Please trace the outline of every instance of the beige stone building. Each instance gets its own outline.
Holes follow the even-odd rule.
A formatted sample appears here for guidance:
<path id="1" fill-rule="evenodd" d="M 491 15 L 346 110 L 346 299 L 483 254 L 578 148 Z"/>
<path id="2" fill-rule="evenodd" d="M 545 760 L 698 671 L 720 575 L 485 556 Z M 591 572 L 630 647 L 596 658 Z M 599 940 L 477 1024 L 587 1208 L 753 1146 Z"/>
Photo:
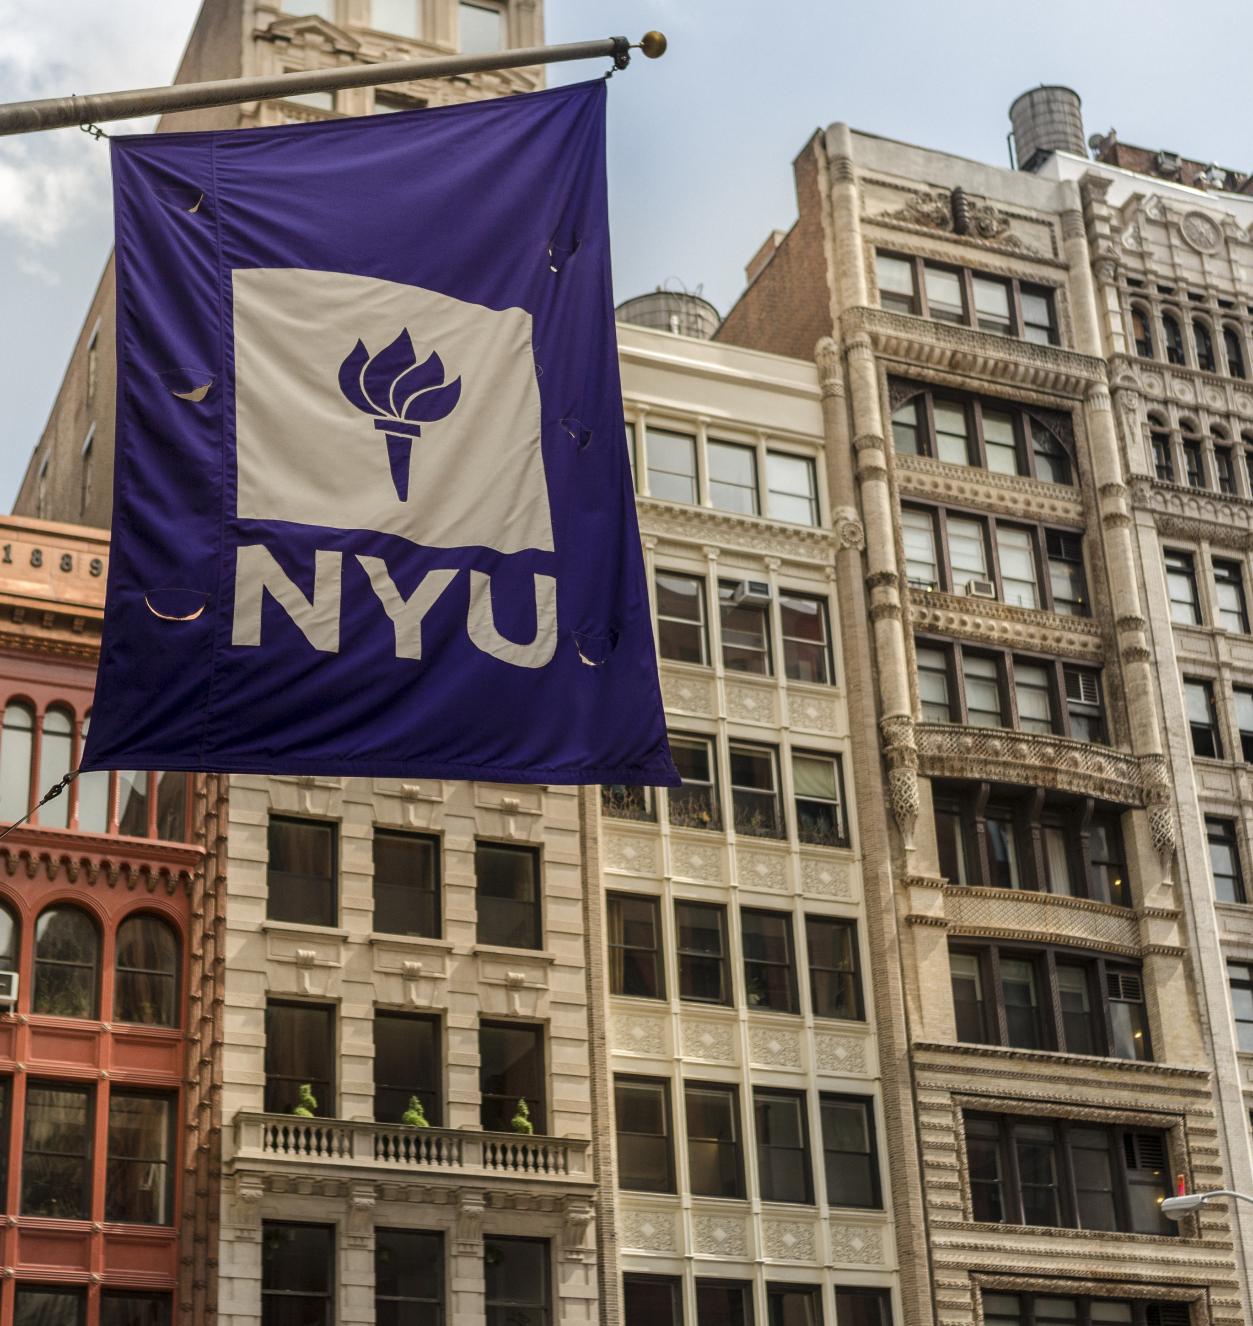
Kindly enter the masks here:
<path id="1" fill-rule="evenodd" d="M 1130 180 L 1114 246 L 1105 175 L 1086 161 L 1076 97 L 1045 88 L 1014 106 L 1018 158 L 1035 171 L 1004 170 L 834 126 L 815 136 L 796 163 L 799 221 L 752 260 L 747 291 L 716 333 L 719 341 L 802 355 L 816 342 L 831 493 L 865 555 L 837 576 L 846 654 L 867 660 L 849 673 L 850 731 L 865 877 L 882 879 L 895 904 L 897 945 L 878 956 L 902 968 L 909 1043 L 908 1086 L 917 1117 L 918 1150 L 900 1156 L 922 1195 L 931 1278 L 906 1305 L 922 1321 L 1239 1321 L 1247 1304 L 1244 1251 L 1231 1214 L 1220 1206 L 1175 1226 L 1157 1208 L 1174 1186 L 1217 1188 L 1248 1171 L 1226 994 L 1216 990 L 1215 922 L 1189 759 L 1166 613 L 1161 552 L 1143 493 L 1173 513 L 1179 492 L 1153 483 L 1139 396 L 1131 398 L 1116 267 L 1124 257 L 1156 313 L 1163 281 L 1195 283 L 1219 338 L 1218 298 L 1240 298 L 1206 263 L 1149 274 L 1143 264 L 1224 238 L 1217 219 L 1151 239 Z M 1216 401 L 1195 423 L 1235 428 L 1239 394 L 1189 366 L 1156 379 L 1176 427 L 1184 390 Z M 1232 659 L 1220 635 L 1182 630 L 1200 674 L 1217 680 Z M 1240 773 L 1203 762 L 1205 796 L 1236 801 Z M 1199 528 L 1229 509 L 1228 531 L 1242 523 L 1238 498 L 1208 499 Z M 1217 908 L 1239 956 L 1237 909 Z M 1063 169 L 1050 151 L 1072 148 Z"/>

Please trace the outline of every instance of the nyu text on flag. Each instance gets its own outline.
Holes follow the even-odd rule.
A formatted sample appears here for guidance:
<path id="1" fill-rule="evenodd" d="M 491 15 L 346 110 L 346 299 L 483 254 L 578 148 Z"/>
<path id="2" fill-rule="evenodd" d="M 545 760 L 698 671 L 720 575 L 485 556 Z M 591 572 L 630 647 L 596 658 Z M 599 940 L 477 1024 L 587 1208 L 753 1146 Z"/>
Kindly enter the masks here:
<path id="1" fill-rule="evenodd" d="M 282 128 L 113 139 L 118 305 L 118 401 L 112 556 L 97 694 L 83 767 L 445 778 L 560 783 L 672 784 L 624 434 L 612 309 L 604 157 L 605 83 L 601 82 L 465 106 Z"/>

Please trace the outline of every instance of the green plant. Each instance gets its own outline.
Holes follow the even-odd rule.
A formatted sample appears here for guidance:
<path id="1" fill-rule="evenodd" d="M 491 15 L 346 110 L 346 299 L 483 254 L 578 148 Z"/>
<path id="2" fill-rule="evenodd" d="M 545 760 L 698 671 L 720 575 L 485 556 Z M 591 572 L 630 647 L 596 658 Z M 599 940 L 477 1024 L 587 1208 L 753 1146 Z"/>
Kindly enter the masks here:
<path id="1" fill-rule="evenodd" d="M 431 1127 L 426 1117 L 421 1100 L 416 1096 L 411 1096 L 406 1110 L 402 1113 L 401 1122 L 408 1126 L 422 1128 Z"/>
<path id="2" fill-rule="evenodd" d="M 318 1105 L 309 1083 L 299 1084 L 298 1093 L 298 1102 L 291 1112 L 293 1115 L 304 1118 L 311 1118 L 315 1117 Z"/>
<path id="3" fill-rule="evenodd" d="M 515 1113 L 510 1122 L 510 1126 L 515 1133 L 531 1136 L 534 1132 L 534 1127 L 530 1120 L 530 1111 L 525 1099 L 520 1097 Z"/>

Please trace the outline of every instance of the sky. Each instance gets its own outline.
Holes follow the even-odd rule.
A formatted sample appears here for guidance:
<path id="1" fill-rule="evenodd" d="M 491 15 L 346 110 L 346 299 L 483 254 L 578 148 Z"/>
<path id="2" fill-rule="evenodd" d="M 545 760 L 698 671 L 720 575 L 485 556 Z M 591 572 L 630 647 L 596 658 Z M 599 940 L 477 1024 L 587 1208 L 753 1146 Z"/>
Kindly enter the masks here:
<path id="1" fill-rule="evenodd" d="M 772 229 L 786 229 L 796 217 L 790 164 L 815 129 L 843 119 L 859 129 L 997 164 L 1007 164 L 1008 105 L 1017 94 L 1042 82 L 1067 84 L 1081 94 L 1087 135 L 1116 127 L 1123 141 L 1171 150 L 1240 170 L 1253 170 L 1253 87 L 1247 75 L 1247 52 L 1253 48 L 1253 6 L 1245 0 L 1038 0 L 1033 4 L 986 0 L 862 0 L 546 0 L 547 39 L 553 43 L 661 28 L 671 43 L 662 60 L 635 59 L 610 85 L 609 163 L 616 300 L 666 285 L 700 291 L 725 313 L 743 286 L 743 267 Z M 8 510 L 44 424 L 112 241 L 107 147 L 75 129 L 0 140 L 0 459 L 0 509 Z M 158 85 L 170 81 L 199 6 L 194 0 L 0 0 L 0 101 Z M 603 63 L 552 66 L 551 83 L 598 76 Z M 139 125 L 108 126 L 111 133 L 145 129 Z"/>

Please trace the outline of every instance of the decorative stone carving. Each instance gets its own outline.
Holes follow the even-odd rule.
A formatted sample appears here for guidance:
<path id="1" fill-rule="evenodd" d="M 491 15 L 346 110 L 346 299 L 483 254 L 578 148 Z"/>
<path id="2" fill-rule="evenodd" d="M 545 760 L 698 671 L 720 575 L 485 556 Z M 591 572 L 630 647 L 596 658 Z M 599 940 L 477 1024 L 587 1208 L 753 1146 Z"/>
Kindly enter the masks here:
<path id="1" fill-rule="evenodd" d="M 604 835 L 603 844 L 604 861 L 608 869 L 647 875 L 658 874 L 657 857 L 657 844 L 655 838 L 609 832 Z"/>
<path id="2" fill-rule="evenodd" d="M 684 1019 L 682 1026 L 682 1050 L 686 1057 L 714 1062 L 733 1062 L 736 1058 L 734 1034 L 734 1024 L 726 1022 L 705 1021 Z"/>
<path id="3" fill-rule="evenodd" d="M 913 719 L 905 715 L 892 715 L 880 719 L 880 730 L 889 766 L 888 791 L 889 804 L 907 851 L 912 849 L 913 830 L 921 804 L 917 784 L 918 752 L 915 744 Z"/>
<path id="4" fill-rule="evenodd" d="M 482 1226 L 487 1207 L 487 1196 L 483 1191 L 461 1190 L 457 1195 L 456 1238 L 458 1253 L 482 1256 Z"/>
<path id="5" fill-rule="evenodd" d="M 641 532 L 672 540 L 702 546 L 716 541 L 726 551 L 737 550 L 766 553 L 801 561 L 826 561 L 835 545 L 834 531 L 820 527 L 785 526 L 757 519 L 704 508 L 669 503 L 641 496 L 637 500 Z"/>
<path id="6" fill-rule="evenodd" d="M 865 545 L 865 529 L 853 508 L 840 508 L 834 515 L 834 529 L 837 542 L 840 548 L 861 550 Z"/>
<path id="7" fill-rule="evenodd" d="M 347 1229 L 347 1242 L 349 1247 L 368 1248 L 373 1246 L 373 1214 L 376 1203 L 376 1192 L 374 1183 L 353 1183 L 350 1190 Z"/>
<path id="8" fill-rule="evenodd" d="M 633 1013 L 622 1012 L 615 1015 L 612 1022 L 613 1032 L 613 1047 L 616 1052 L 661 1057 L 666 1054 L 666 1023 L 664 1018 Z"/>
<path id="9" fill-rule="evenodd" d="M 763 1221 L 762 1237 L 765 1256 L 775 1260 L 800 1261 L 816 1261 L 814 1231 L 813 1225 L 797 1221 L 767 1220 Z"/>
<path id="10" fill-rule="evenodd" d="M 780 852 L 766 852 L 737 846 L 736 855 L 737 874 L 740 886 L 777 893 L 786 893 L 789 888 L 787 873 L 787 855 Z"/>
<path id="11" fill-rule="evenodd" d="M 748 1243 L 746 1227 L 743 1220 L 722 1215 L 712 1216 L 698 1216 L 693 1219 L 693 1235 L 694 1251 L 729 1258 L 746 1258 L 748 1254 Z"/>
<path id="12" fill-rule="evenodd" d="M 1043 893 L 950 885 L 945 891 L 945 913 L 953 933 L 1010 936 L 1023 941 L 1066 943 L 1123 955 L 1138 954 L 1140 941 L 1138 917 L 1127 909 L 1093 901 Z"/>
<path id="13" fill-rule="evenodd" d="M 564 1202 L 563 1219 L 563 1254 L 567 1261 L 584 1261 L 591 1250 L 587 1246 L 587 1234 L 594 1216 L 594 1206 L 588 1198 L 572 1196 L 567 1196 Z"/>
<path id="14" fill-rule="evenodd" d="M 744 721 L 773 724 L 777 722 L 776 707 L 776 690 L 769 686 L 754 686 L 750 684 L 728 682 L 725 686 L 727 717 Z"/>
<path id="15" fill-rule="evenodd" d="M 1082 503 L 1076 490 L 1032 478 L 997 474 L 928 457 L 905 455 L 897 458 L 897 484 L 903 494 L 944 499 L 952 502 L 971 503 L 1010 515 L 1068 523 L 1080 528 L 1085 524 Z"/>
<path id="16" fill-rule="evenodd" d="M 674 672 L 663 668 L 661 675 L 661 686 L 664 705 L 666 709 L 701 715 L 712 715 L 717 711 L 713 679 Z"/>
<path id="17" fill-rule="evenodd" d="M 840 397 L 844 395 L 844 385 L 841 372 L 839 350 L 834 340 L 828 336 L 823 336 L 817 343 L 815 349 L 815 359 L 818 372 L 820 389 L 823 397 Z"/>
<path id="18" fill-rule="evenodd" d="M 912 191 L 903 207 L 875 216 L 875 222 L 890 222 L 951 233 L 1029 254 L 1038 254 L 1038 250 L 1011 233 L 1011 218 L 991 203 L 975 198 L 958 187 L 952 191 Z"/>
<path id="19" fill-rule="evenodd" d="M 619 1225 L 622 1246 L 627 1249 L 665 1253 L 677 1252 L 674 1216 L 666 1211 L 626 1211 L 620 1212 Z"/>
<path id="20" fill-rule="evenodd" d="M 868 1073 L 867 1054 L 867 1043 L 864 1037 L 816 1033 L 814 1039 L 814 1051 L 816 1067 L 821 1071 L 837 1075 L 859 1076 Z"/>
<path id="21" fill-rule="evenodd" d="M 833 733 L 837 731 L 837 710 L 834 701 L 826 696 L 820 696 L 790 688 L 788 694 L 788 709 L 792 726 L 818 732 Z"/>
<path id="22" fill-rule="evenodd" d="M 831 1258 L 834 1263 L 873 1265 L 881 1264 L 884 1260 L 882 1230 L 871 1226 L 845 1225 L 832 1218 L 830 1226 Z"/>
<path id="23" fill-rule="evenodd" d="M 674 841 L 672 848 L 672 874 L 677 877 L 714 881 L 720 881 L 723 876 L 722 864 L 723 860 L 721 848 L 713 845 L 683 841 Z"/>
<path id="24" fill-rule="evenodd" d="M 914 628 L 969 639 L 980 639 L 1012 647 L 1087 659 L 1103 658 L 1104 646 L 1099 626 L 1094 620 L 1022 608 L 996 602 L 914 588 L 910 592 L 911 616 Z"/>
<path id="25" fill-rule="evenodd" d="M 1191 247 L 1202 253 L 1212 253 L 1219 247 L 1222 237 L 1221 229 L 1208 215 L 1200 211 L 1194 210 L 1186 212 L 1180 219 L 1179 224 L 1180 235 Z"/>
<path id="26" fill-rule="evenodd" d="M 812 896 L 850 900 L 855 896 L 854 868 L 850 864 L 838 861 L 802 857 L 801 868 L 802 892 Z"/>
<path id="27" fill-rule="evenodd" d="M 750 1026 L 748 1035 L 750 1060 L 753 1065 L 777 1068 L 798 1068 L 802 1066 L 799 1037 L 794 1033 L 770 1026 Z"/>

